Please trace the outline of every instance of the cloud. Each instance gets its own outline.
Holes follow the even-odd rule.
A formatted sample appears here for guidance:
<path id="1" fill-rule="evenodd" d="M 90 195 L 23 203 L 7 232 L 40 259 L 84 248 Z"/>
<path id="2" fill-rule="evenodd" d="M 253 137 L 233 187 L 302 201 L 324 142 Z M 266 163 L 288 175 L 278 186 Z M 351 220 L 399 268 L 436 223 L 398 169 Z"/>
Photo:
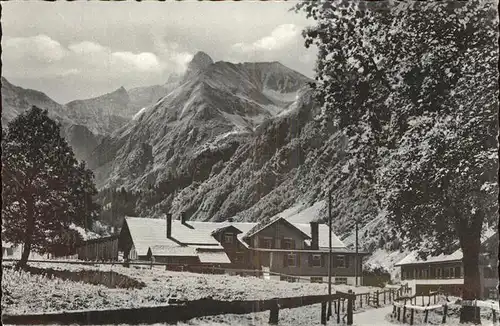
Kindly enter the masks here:
<path id="1" fill-rule="evenodd" d="M 193 56 L 187 52 L 175 50 L 178 46 L 169 46 L 167 53 L 139 52 L 116 50 L 93 41 L 86 41 L 71 43 L 66 47 L 57 41 L 45 35 L 38 36 L 9 38 L 3 40 L 3 58 L 5 75 L 14 78 L 41 78 L 77 76 L 89 82 L 98 82 L 98 80 L 114 80 L 122 78 L 126 81 L 145 73 L 149 76 L 167 77 L 171 73 L 182 72 Z"/>
<path id="2" fill-rule="evenodd" d="M 21 62 L 30 62 L 49 63 L 59 61 L 63 59 L 67 55 L 67 51 L 60 43 L 46 35 L 36 35 L 38 36 L 24 37 L 5 37 L 2 42 L 3 52 L 5 56 L 4 60 L 10 61 L 11 60 L 18 60 Z"/>
<path id="3" fill-rule="evenodd" d="M 163 69 L 156 55 L 152 53 L 148 52 L 144 52 L 137 54 L 130 52 L 112 52 L 112 58 L 116 60 L 119 64 L 123 64 L 129 67 L 132 67 L 139 71 L 159 71 Z"/>
<path id="4" fill-rule="evenodd" d="M 97 43 L 89 41 L 84 41 L 82 42 L 69 45 L 69 49 L 75 53 L 84 55 L 87 54 L 91 54 L 95 53 L 106 52 L 106 48 L 103 46 Z"/>
<path id="5" fill-rule="evenodd" d="M 162 36 L 161 32 L 155 32 L 152 36 L 155 49 L 162 61 L 170 68 L 168 69 L 177 74 L 183 73 L 187 68 L 188 63 L 192 60 L 193 54 L 188 51 L 184 49 L 176 42 L 166 42 Z"/>
<path id="6" fill-rule="evenodd" d="M 236 51 L 246 53 L 256 51 L 270 51 L 277 50 L 281 49 L 297 39 L 300 34 L 300 28 L 293 24 L 284 24 L 280 25 L 273 30 L 270 35 L 264 37 L 259 39 L 252 43 L 237 43 L 232 46 L 232 49 Z"/>

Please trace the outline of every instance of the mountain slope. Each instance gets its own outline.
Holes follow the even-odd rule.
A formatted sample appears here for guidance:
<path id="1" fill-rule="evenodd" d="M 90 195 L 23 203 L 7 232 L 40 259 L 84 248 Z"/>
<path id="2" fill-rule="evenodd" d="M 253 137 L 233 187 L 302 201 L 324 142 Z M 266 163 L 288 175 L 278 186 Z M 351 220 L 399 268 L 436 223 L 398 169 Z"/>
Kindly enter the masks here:
<path id="1" fill-rule="evenodd" d="M 18 115 L 26 110 L 30 109 L 34 105 L 38 107 L 46 109 L 51 113 L 52 117 L 61 122 L 63 120 L 69 120 L 62 106 L 43 93 L 32 89 L 26 89 L 13 85 L 5 78 L 1 76 L 2 96 L 2 125 L 13 119 Z"/>
<path id="2" fill-rule="evenodd" d="M 95 169 L 99 186 L 104 187 L 124 186 L 128 188 L 139 189 L 159 184 L 172 175 L 192 181 L 202 181 L 209 177 L 213 165 L 222 159 L 229 159 L 242 141 L 251 136 L 264 121 L 287 110 L 294 100 L 299 89 L 311 80 L 277 63 L 249 64 L 234 64 L 222 61 L 214 63 L 206 54 L 197 53 L 188 67 L 187 72 L 178 86 L 155 104 L 142 110 L 139 116 L 117 131 L 97 148 L 94 154 L 95 160 L 90 165 Z"/>
<path id="3" fill-rule="evenodd" d="M 78 100 L 72 101 L 64 105 L 64 109 L 67 115 L 77 124 L 86 126 L 95 134 L 108 134 L 124 125 L 129 120 L 129 116 L 136 112 L 128 111 L 128 105 L 130 101 L 128 94 L 125 88 L 121 87 L 113 92 L 94 98 L 83 100 Z"/>
<path id="4" fill-rule="evenodd" d="M 61 134 L 73 148 L 75 155 L 78 160 L 82 160 L 89 156 L 100 140 L 100 136 L 93 133 L 84 125 L 78 125 L 68 113 L 65 107 L 51 99 L 45 94 L 41 92 L 16 86 L 10 83 L 6 78 L 2 77 L 2 129 L 10 121 L 20 114 L 34 106 L 44 109 L 47 109 L 51 118 L 61 123 Z"/>

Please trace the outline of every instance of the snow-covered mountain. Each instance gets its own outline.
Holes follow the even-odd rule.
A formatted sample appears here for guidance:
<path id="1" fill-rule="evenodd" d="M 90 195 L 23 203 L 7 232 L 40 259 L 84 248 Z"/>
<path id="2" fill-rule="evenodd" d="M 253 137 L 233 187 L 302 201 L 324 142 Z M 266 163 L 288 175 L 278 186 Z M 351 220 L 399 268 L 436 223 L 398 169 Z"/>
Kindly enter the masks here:
<path id="1" fill-rule="evenodd" d="M 26 89 L 12 84 L 5 78 L 1 77 L 2 91 L 2 125 L 4 126 L 18 115 L 33 106 L 48 110 L 51 117 L 62 124 L 62 134 L 72 146 L 78 159 L 87 159 L 103 137 L 108 135 L 123 126 L 129 121 L 143 108 L 155 102 L 170 92 L 179 82 L 179 76 L 171 76 L 166 84 L 134 88 L 127 91 L 122 87 L 110 93 L 90 99 L 72 101 L 64 105 L 56 102 L 42 92 L 30 89 Z"/>
<path id="2" fill-rule="evenodd" d="M 212 62 L 206 54 L 197 54 L 179 86 L 153 105 L 145 109 L 132 121 L 109 137 L 105 138 L 92 155 L 96 160 L 92 162 L 100 188 L 123 187 L 140 192 L 135 211 L 140 216 L 159 216 L 168 210 L 176 216 L 184 211 L 190 219 L 219 221 L 229 218 L 245 221 L 263 221 L 278 215 L 284 215 L 291 220 L 306 223 L 312 220 L 324 220 L 328 217 L 327 192 L 337 178 L 340 185 L 333 193 L 332 208 L 336 233 L 351 243 L 355 217 L 360 219 L 360 243 L 367 248 L 385 248 L 390 252 L 398 251 L 398 245 L 393 236 L 379 231 L 388 229 L 385 217 L 376 215 L 374 192 L 369 186 L 357 184 L 346 173 L 341 173 L 346 163 L 344 152 L 345 139 L 330 126 L 322 128 L 316 120 L 320 110 L 313 100 L 312 92 L 307 85 L 311 80 L 278 63 L 244 63 Z"/>
<path id="3" fill-rule="evenodd" d="M 202 181 L 209 177 L 213 166 L 220 160 L 228 160 L 242 141 L 252 136 L 263 122 L 284 113 L 291 109 L 299 94 L 299 90 L 305 87 L 310 80 L 306 77 L 278 63 L 249 63 L 235 64 L 221 61 L 214 63 L 208 55 L 200 52 L 195 55 L 179 85 L 153 105 L 145 108 L 128 123 L 103 141 L 93 154 L 94 160 L 91 165 L 95 170 L 99 186 L 113 187 L 122 186 L 139 189 L 157 185 L 173 176 L 190 181 Z"/>

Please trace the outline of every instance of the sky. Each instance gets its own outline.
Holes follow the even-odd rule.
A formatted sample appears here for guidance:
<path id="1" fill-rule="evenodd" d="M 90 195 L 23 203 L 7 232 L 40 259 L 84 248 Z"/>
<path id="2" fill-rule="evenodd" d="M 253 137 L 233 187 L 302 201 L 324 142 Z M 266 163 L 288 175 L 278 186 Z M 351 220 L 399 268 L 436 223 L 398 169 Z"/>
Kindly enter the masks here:
<path id="1" fill-rule="evenodd" d="M 291 1 L 269 2 L 246 1 L 240 2 L 229 1 L 219 2 L 198 1 L 152 2 L 100 2 L 2 2 L 2 75 L 15 85 L 42 91 L 61 104 L 77 99 L 83 99 L 98 96 L 115 90 L 122 86 L 128 88 L 166 83 L 170 75 L 182 73 L 196 51 L 205 51 L 214 61 L 245 62 L 277 61 L 312 78 L 316 54 L 315 49 L 305 49 L 301 31 L 314 21 L 306 19 L 305 14 L 288 10 L 295 4 Z"/>

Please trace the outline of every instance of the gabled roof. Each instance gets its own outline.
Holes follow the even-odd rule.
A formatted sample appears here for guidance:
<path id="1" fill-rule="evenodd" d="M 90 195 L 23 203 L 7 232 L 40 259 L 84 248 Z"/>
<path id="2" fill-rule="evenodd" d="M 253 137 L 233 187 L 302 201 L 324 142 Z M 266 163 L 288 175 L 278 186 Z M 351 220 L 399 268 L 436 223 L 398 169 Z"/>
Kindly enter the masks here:
<path id="1" fill-rule="evenodd" d="M 318 224 L 318 244 L 319 248 L 329 248 L 329 229 L 328 225 L 324 224 Z M 310 224 L 306 223 L 292 223 L 295 227 L 299 229 L 310 237 L 312 237 Z M 346 248 L 346 245 L 336 236 L 334 232 L 332 232 L 332 247 L 337 248 Z"/>
<path id="2" fill-rule="evenodd" d="M 263 230 L 278 222 L 282 222 L 291 227 L 295 229 L 304 236 L 305 239 L 311 239 L 311 236 L 306 233 L 300 228 L 286 220 L 286 219 L 282 217 L 278 217 L 265 224 L 261 225 L 257 225 L 247 234 L 246 234 L 245 238 L 249 238 L 253 236 Z"/>
<path id="3" fill-rule="evenodd" d="M 225 225 L 227 226 L 220 227 L 211 232 L 212 236 L 213 236 L 221 232 L 225 232 L 230 231 L 235 234 L 240 234 L 244 232 L 242 231 L 234 226 L 235 225 Z"/>
<path id="4" fill-rule="evenodd" d="M 174 248 L 191 245 L 197 247 L 214 246 L 221 249 L 223 248 L 217 240 L 213 238 L 212 232 L 223 227 L 232 226 L 244 233 L 248 232 L 256 223 L 234 223 L 224 222 L 220 223 L 214 222 L 189 221 L 183 224 L 178 220 L 172 220 L 172 226 L 171 239 L 166 238 L 166 219 L 160 219 L 133 217 L 126 217 L 125 221 L 130 232 L 135 249 L 138 255 L 147 255 L 148 249 L 151 247 L 154 254 L 157 252 L 166 252 L 171 250 L 175 252 Z"/>
<path id="5" fill-rule="evenodd" d="M 311 239 L 311 228 L 309 223 L 291 223 L 283 218 L 278 218 L 264 225 L 260 226 L 256 223 L 232 222 L 215 222 L 187 221 L 184 225 L 178 220 L 172 220 L 172 226 L 171 239 L 166 238 L 166 219 L 160 219 L 133 217 L 126 217 L 125 222 L 130 232 L 135 249 L 138 255 L 143 256 L 147 255 L 149 247 L 154 255 L 183 255 L 181 256 L 198 255 L 189 247 L 198 248 L 212 248 L 221 249 L 223 248 L 220 244 L 213 236 L 215 233 L 230 229 L 237 234 L 237 237 L 243 245 L 247 246 L 244 239 L 251 236 L 278 221 L 282 221 L 302 234 L 307 241 Z M 318 242 L 319 248 L 328 248 L 329 232 L 328 226 L 324 224 L 318 224 Z M 346 248 L 343 242 L 332 232 L 332 246 L 339 249 Z"/>
<path id="6" fill-rule="evenodd" d="M 419 258 L 416 251 L 412 252 L 400 261 L 394 265 L 396 266 L 422 264 L 449 262 L 462 261 L 463 254 L 461 249 L 456 249 L 453 253 L 449 254 L 441 254 L 437 256 L 431 256 L 424 260 Z M 490 241 L 496 237 L 498 237 L 498 233 L 491 231 L 487 231 L 481 238 L 481 245 L 483 246 Z"/>

